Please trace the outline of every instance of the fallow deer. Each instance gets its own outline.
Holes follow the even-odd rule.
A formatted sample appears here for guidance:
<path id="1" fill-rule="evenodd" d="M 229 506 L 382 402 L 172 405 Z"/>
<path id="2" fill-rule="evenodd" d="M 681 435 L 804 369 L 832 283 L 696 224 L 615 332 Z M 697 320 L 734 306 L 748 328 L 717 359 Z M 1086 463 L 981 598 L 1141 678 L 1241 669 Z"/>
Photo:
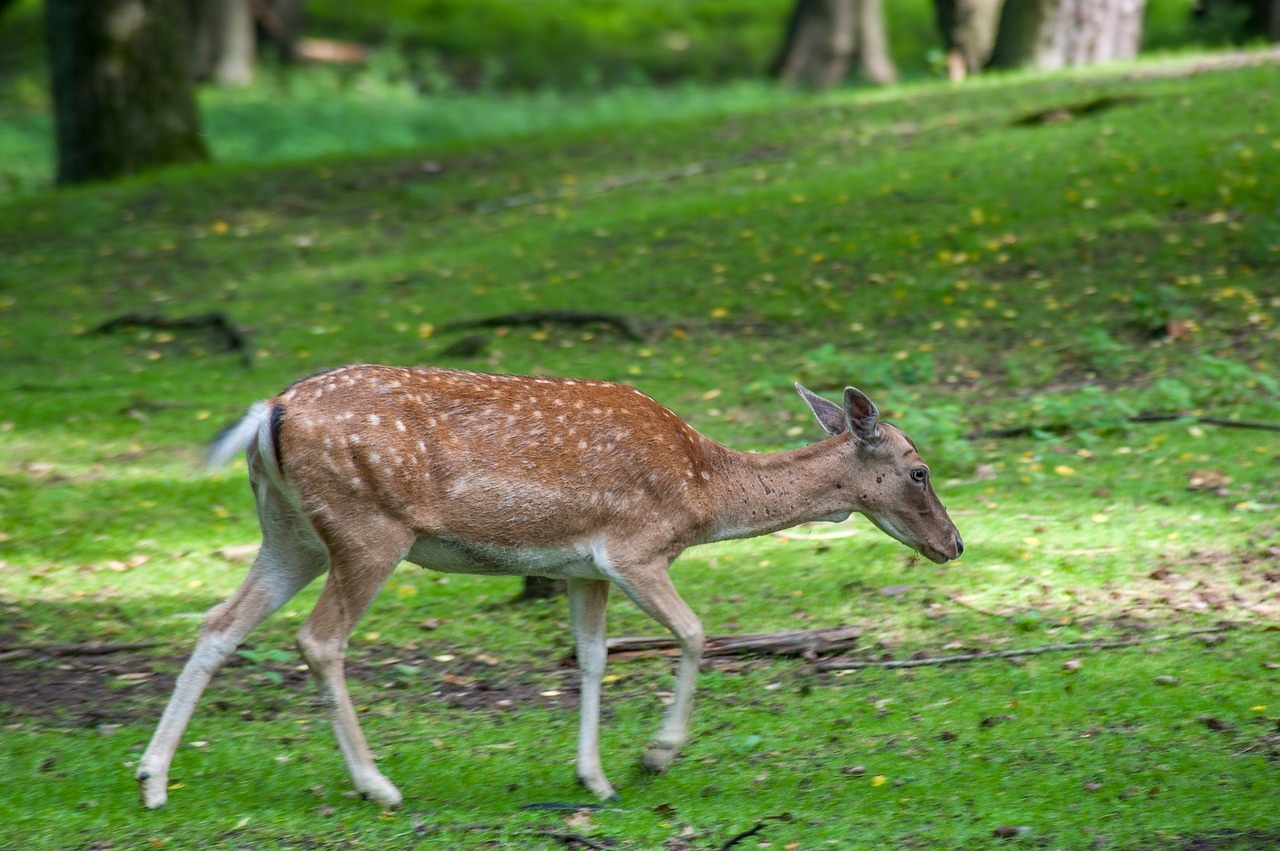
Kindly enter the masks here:
<path id="1" fill-rule="evenodd" d="M 807 521 L 840 521 L 859 511 L 886 533 L 939 564 L 962 554 L 962 540 L 931 486 L 928 468 L 905 433 L 880 419 L 875 404 L 851 386 L 839 406 L 795 385 L 829 438 L 794 450 L 760 454 L 731 450 L 702 435 L 636 388 L 602 381 L 483 374 L 452 370 L 362 365 L 340 368 L 300 380 L 270 401 L 258 403 L 214 444 L 209 460 L 220 464 L 245 449 L 264 542 L 247 578 L 233 596 L 210 611 L 136 774 L 144 805 L 155 808 L 166 803 L 170 762 L 203 690 L 216 670 L 252 629 L 323 572 L 329 575 L 318 602 L 299 633 L 298 645 L 330 706 L 336 737 L 357 791 L 383 805 L 397 805 L 402 793 L 374 766 L 344 681 L 343 657 L 350 634 L 400 560 L 444 572 L 493 575 L 536 575 L 566 579 L 581 679 L 577 772 L 581 782 L 602 799 L 615 796 L 602 768 L 598 747 L 600 696 L 606 656 L 606 597 L 612 584 L 677 637 L 681 648 L 674 698 L 642 761 L 651 771 L 665 770 L 684 741 L 703 644 L 703 626 L 672 585 L 667 569 L 682 551 L 694 544 L 766 534 Z"/>

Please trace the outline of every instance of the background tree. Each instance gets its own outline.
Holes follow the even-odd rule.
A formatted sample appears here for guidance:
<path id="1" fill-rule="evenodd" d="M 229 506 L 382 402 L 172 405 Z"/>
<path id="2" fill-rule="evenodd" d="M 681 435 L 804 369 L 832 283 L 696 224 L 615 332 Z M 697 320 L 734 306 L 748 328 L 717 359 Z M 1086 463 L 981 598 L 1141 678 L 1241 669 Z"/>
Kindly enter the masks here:
<path id="1" fill-rule="evenodd" d="M 868 79 L 878 85 L 896 81 L 897 73 L 889 55 L 887 33 L 881 0 L 797 0 L 789 19 L 783 47 L 771 70 L 777 78 L 787 83 L 812 85 L 821 88 L 834 86 L 844 79 L 856 60 Z"/>
<path id="2" fill-rule="evenodd" d="M 157 166 L 208 159 L 195 107 L 187 47 L 186 8 L 173 0 L 47 0 L 45 13 L 54 105 L 58 184 L 113 178 Z"/>
<path id="3" fill-rule="evenodd" d="M 191 32 L 192 68 L 196 80 L 212 82 L 224 85 L 247 85 L 252 82 L 256 47 L 254 19 L 249 0 L 187 0 Z"/>
<path id="4" fill-rule="evenodd" d="M 988 63 L 993 49 L 1000 16 L 1005 0 L 936 0 L 935 9 L 938 26 L 946 48 L 948 76 L 954 81 L 962 80 L 969 74 L 979 73 Z"/>
<path id="5" fill-rule="evenodd" d="M 1005 0 L 990 65 L 997 68 L 1027 67 L 1045 70 L 1135 57 L 1140 45 L 1142 33 L 1142 21 L 1146 0 Z"/>
<path id="6" fill-rule="evenodd" d="M 225 85 L 247 85 L 252 82 L 259 50 L 272 46 L 284 61 L 293 61 L 298 58 L 297 44 L 305 18 L 305 0 L 186 0 L 191 24 L 192 67 L 196 81 Z"/>

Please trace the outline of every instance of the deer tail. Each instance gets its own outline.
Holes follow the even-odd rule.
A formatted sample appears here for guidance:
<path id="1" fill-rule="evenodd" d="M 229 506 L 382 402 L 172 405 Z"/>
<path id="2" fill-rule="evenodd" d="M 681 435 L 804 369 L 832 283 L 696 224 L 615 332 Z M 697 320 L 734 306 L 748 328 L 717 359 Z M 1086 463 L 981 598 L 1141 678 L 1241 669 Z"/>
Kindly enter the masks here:
<path id="1" fill-rule="evenodd" d="M 274 426 L 274 419 L 271 415 L 272 405 L 266 401 L 261 401 L 252 405 L 240 421 L 221 432 L 209 447 L 206 453 L 204 466 L 206 470 L 212 470 L 228 464 L 238 454 L 245 451 L 257 439 L 259 451 L 275 465 L 274 439 L 271 433 Z"/>

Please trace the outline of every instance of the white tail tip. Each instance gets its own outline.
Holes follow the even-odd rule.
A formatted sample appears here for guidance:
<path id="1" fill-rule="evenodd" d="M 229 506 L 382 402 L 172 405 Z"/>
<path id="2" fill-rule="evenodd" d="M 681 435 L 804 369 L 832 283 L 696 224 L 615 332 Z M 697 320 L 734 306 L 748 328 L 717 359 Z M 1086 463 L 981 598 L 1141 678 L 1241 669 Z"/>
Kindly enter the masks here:
<path id="1" fill-rule="evenodd" d="M 210 446 L 206 453 L 204 466 L 206 470 L 213 470 L 226 465 L 246 449 L 258 433 L 263 421 L 267 417 L 270 407 L 266 401 L 254 403 L 239 422 L 223 431 Z"/>

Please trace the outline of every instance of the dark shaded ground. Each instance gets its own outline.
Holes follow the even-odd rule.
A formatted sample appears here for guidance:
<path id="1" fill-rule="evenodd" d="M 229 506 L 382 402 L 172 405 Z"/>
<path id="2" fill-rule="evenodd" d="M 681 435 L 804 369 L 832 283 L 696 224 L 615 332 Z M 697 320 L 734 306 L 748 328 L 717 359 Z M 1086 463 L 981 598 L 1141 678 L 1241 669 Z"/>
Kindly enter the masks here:
<path id="1" fill-rule="evenodd" d="M 186 657 L 130 651 L 102 656 L 52 658 L 34 653 L 0 660 L 0 704 L 4 715 L 15 721 L 29 718 L 75 726 L 156 721 Z M 383 688 L 391 698 L 398 691 L 412 691 L 416 699 L 432 699 L 463 708 L 503 710 L 530 705 L 575 709 L 577 705 L 576 674 L 571 665 L 559 665 L 527 679 L 486 662 L 461 658 L 443 663 L 425 655 L 390 658 L 348 658 L 347 670 L 350 680 Z M 300 660 L 255 662 L 236 656 L 229 660 L 201 700 L 218 709 L 240 709 L 243 713 L 269 718 L 290 702 L 317 696 Z M 433 656 L 452 655 L 435 647 Z M 245 699 L 246 686 L 253 694 Z"/>

